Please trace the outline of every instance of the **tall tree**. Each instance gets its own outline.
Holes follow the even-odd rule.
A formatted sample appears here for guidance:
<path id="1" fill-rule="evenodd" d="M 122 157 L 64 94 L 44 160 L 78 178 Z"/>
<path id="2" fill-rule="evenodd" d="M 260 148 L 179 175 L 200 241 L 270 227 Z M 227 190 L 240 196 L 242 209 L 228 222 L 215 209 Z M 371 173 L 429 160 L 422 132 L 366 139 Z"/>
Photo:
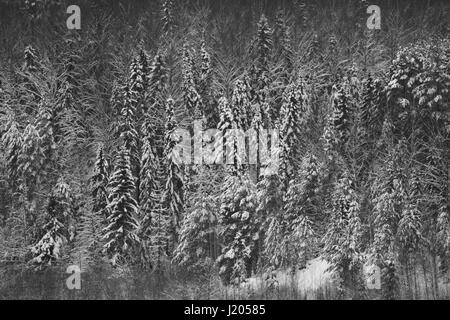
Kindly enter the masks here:
<path id="1" fill-rule="evenodd" d="M 109 214 L 107 221 L 108 225 L 103 230 L 105 242 L 104 246 L 104 250 L 114 266 L 123 259 L 127 257 L 140 241 L 136 233 L 139 224 L 136 219 L 138 211 L 136 200 L 134 199 L 135 187 L 135 182 L 131 173 L 129 151 L 123 146 L 116 158 L 115 170 L 110 180 L 108 188 L 110 190 L 108 210 Z"/>

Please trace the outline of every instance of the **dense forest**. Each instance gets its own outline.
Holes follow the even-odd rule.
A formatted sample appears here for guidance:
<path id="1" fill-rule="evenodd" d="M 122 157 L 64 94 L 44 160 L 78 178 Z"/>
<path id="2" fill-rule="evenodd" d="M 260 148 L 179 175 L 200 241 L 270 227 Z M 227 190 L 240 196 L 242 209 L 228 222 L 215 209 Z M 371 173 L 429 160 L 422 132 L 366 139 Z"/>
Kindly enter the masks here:
<path id="1" fill-rule="evenodd" d="M 276 1 L 140 0 L 130 1 L 0 0 L 0 299 L 235 299 L 450 299 L 450 5 L 449 1 L 280 0 Z M 276 155 L 276 161 L 248 163 L 233 151 L 229 163 L 204 163 L 180 161 L 180 142 L 215 146 L 214 152 L 238 149 L 237 141 L 228 134 L 232 129 L 255 132 L 257 140 L 269 131 L 262 145 L 247 137 L 244 149 L 262 149 Z M 311 287 L 299 285 L 298 275 L 309 272 L 316 265 L 325 265 L 327 280 Z M 66 284 L 68 266 L 79 267 L 82 287 L 71 291 Z M 80 7 L 81 29 L 68 29 L 68 6 L 76 4 Z M 369 5 L 380 6 L 381 29 L 368 29 Z M 380 287 L 367 287 L 367 268 L 379 271 Z M 217 129 L 224 139 L 212 134 L 194 141 L 199 130 Z M 193 139 L 180 139 L 179 129 L 192 133 Z"/>

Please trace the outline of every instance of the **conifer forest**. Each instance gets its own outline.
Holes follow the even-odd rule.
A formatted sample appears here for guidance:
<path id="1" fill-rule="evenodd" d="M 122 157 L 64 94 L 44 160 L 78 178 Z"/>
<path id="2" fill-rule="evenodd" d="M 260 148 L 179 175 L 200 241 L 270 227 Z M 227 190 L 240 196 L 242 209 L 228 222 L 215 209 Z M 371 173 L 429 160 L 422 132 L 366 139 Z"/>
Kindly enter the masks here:
<path id="1" fill-rule="evenodd" d="M 450 1 L 361 0 L 0 0 L 0 299 L 126 299 L 171 300 L 179 299 L 244 300 L 450 299 Z"/>

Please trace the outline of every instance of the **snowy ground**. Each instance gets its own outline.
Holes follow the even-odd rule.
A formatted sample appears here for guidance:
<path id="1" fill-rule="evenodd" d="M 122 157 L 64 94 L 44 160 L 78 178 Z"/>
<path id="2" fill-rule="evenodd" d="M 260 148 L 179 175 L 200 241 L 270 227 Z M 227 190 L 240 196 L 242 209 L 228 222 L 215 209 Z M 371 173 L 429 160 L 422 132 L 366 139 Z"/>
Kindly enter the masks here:
<path id="1" fill-rule="evenodd" d="M 327 271 L 329 264 L 324 260 L 320 258 L 317 258 L 310 261 L 305 269 L 299 270 L 294 274 L 286 270 L 280 270 L 275 272 L 274 285 L 272 288 L 279 292 L 281 291 L 288 294 L 292 297 L 297 298 L 301 298 L 314 299 L 318 290 L 332 286 L 331 273 Z M 265 276 L 256 276 L 248 279 L 238 289 L 234 288 L 228 288 L 227 293 L 231 298 L 246 297 L 253 295 L 259 295 L 270 290 L 270 281 L 267 281 Z"/>

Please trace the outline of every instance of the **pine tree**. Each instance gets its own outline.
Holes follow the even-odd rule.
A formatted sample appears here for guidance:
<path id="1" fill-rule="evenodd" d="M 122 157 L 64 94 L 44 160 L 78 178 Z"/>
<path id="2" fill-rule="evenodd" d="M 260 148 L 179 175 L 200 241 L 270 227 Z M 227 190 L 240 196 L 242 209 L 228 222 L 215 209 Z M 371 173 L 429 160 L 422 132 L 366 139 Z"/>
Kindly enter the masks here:
<path id="1" fill-rule="evenodd" d="M 291 42 L 291 32 L 290 28 L 287 24 L 284 12 L 280 11 L 277 15 L 276 20 L 276 26 L 278 42 L 279 50 L 278 48 L 278 53 L 281 60 L 281 79 L 286 86 L 289 82 L 290 76 L 292 73 L 294 65 L 294 55 Z"/>
<path id="2" fill-rule="evenodd" d="M 157 109 L 157 104 L 162 103 L 162 95 L 167 79 L 167 74 L 165 58 L 161 52 L 158 52 L 154 57 L 150 67 L 148 83 L 149 89 L 149 94 L 150 114 L 157 118 L 159 114 Z"/>
<path id="3" fill-rule="evenodd" d="M 65 242 L 72 239 L 73 235 L 69 231 L 69 219 L 74 216 L 72 193 L 69 186 L 60 178 L 54 188 L 47 204 L 46 213 L 46 224 L 42 227 L 43 235 L 40 239 L 31 249 L 33 256 L 32 262 L 40 266 L 46 265 L 50 265 L 54 262 L 62 257 L 62 247 Z"/>
<path id="4" fill-rule="evenodd" d="M 177 234 L 180 224 L 184 207 L 184 187 L 183 170 L 180 157 L 175 148 L 177 142 L 173 135 L 174 131 L 177 127 L 177 123 L 174 116 L 174 102 L 170 97 L 166 104 L 166 116 L 165 139 L 165 149 L 164 153 L 165 159 L 165 165 L 167 172 L 166 177 L 164 196 L 164 203 L 167 209 L 169 210 L 172 222 L 171 223 L 171 231 L 173 244 L 177 243 Z"/>
<path id="5" fill-rule="evenodd" d="M 39 134 L 41 141 L 41 145 L 44 150 L 45 157 L 48 162 L 55 160 L 54 158 L 57 147 L 57 143 L 59 139 L 60 130 L 59 127 L 59 111 L 49 100 L 43 99 L 40 103 L 36 123 L 36 128 L 39 132 Z"/>
<path id="6" fill-rule="evenodd" d="M 21 190 L 27 194 L 27 198 L 31 199 L 39 181 L 43 165 L 44 165 L 45 159 L 44 149 L 42 147 L 42 140 L 36 127 L 31 124 L 28 124 L 24 131 L 22 147 L 19 156 L 19 163 L 18 170 L 22 179 L 22 183 Z"/>
<path id="7" fill-rule="evenodd" d="M 420 205 L 423 194 L 422 190 L 422 186 L 419 180 L 418 171 L 417 167 L 413 166 L 411 169 L 412 171 L 408 180 L 408 185 L 405 189 L 405 193 L 402 200 L 403 206 L 401 213 L 401 217 L 398 223 L 398 227 L 397 234 L 402 247 L 408 251 L 414 251 L 418 246 L 420 242 L 423 238 L 422 233 L 422 227 L 423 223 Z"/>
<path id="8" fill-rule="evenodd" d="M 144 222 L 151 219 L 151 213 L 159 200 L 156 194 L 160 189 L 159 182 L 160 177 L 158 176 L 159 172 L 158 159 L 155 153 L 154 140 L 154 132 L 151 126 L 151 119 L 147 116 L 143 124 L 142 130 L 144 138 L 142 150 L 140 178 L 140 215 Z M 143 230 L 144 234 L 147 230 Z"/>
<path id="9" fill-rule="evenodd" d="M 328 46 L 326 50 L 325 59 L 326 68 L 329 73 L 328 83 L 331 89 L 333 84 L 338 83 L 341 70 L 339 66 L 339 59 L 338 61 L 339 53 L 338 40 L 334 34 L 329 37 Z"/>
<path id="10" fill-rule="evenodd" d="M 28 72 L 33 73 L 38 71 L 40 67 L 40 63 L 37 51 L 36 50 L 32 45 L 29 45 L 25 47 L 24 52 L 24 63 L 22 69 L 24 71 Z"/>
<path id="11" fill-rule="evenodd" d="M 237 80 L 235 84 L 232 96 L 231 103 L 231 110 L 233 118 L 235 128 L 241 128 L 245 130 L 249 129 L 251 118 L 251 108 L 248 83 L 244 80 Z"/>
<path id="12" fill-rule="evenodd" d="M 5 155 L 6 165 L 8 177 L 8 181 L 14 190 L 17 186 L 19 175 L 19 159 L 22 146 L 22 134 L 20 131 L 19 124 L 15 121 L 11 115 L 6 116 L 6 125 L 4 129 L 4 132 L 1 136 L 1 144 L 3 148 Z"/>
<path id="13" fill-rule="evenodd" d="M 200 274 L 216 256 L 218 251 L 217 236 L 217 217 L 216 212 L 218 208 L 216 192 L 214 188 L 218 180 L 216 172 L 201 166 L 197 175 L 194 177 L 193 182 L 195 189 L 189 192 L 186 214 L 183 220 L 180 232 L 180 241 L 174 255 L 173 261 L 181 266 L 186 267 L 190 270 Z"/>
<path id="14" fill-rule="evenodd" d="M 351 108 L 350 97 L 346 89 L 345 85 L 338 87 L 333 87 L 332 105 L 332 109 L 325 128 L 323 138 L 325 142 L 325 150 L 332 158 L 332 154 L 337 152 L 342 155 L 345 150 L 344 146 L 348 140 L 351 128 L 352 112 Z"/>
<path id="15" fill-rule="evenodd" d="M 129 153 L 132 169 L 132 173 L 136 170 L 139 160 L 139 135 L 136 129 L 136 103 L 135 96 L 127 85 L 124 89 L 123 98 L 124 96 L 123 105 L 121 111 L 119 123 L 120 137 L 123 139 L 125 147 Z"/>
<path id="16" fill-rule="evenodd" d="M 136 217 L 138 212 L 136 200 L 134 199 L 135 187 L 134 179 L 131 173 L 129 153 L 127 149 L 122 147 L 117 157 L 114 174 L 113 172 L 108 188 L 110 190 L 108 207 L 109 215 L 107 219 L 108 224 L 103 230 L 105 242 L 104 250 L 114 266 L 123 258 L 130 254 L 139 242 L 139 237 L 135 234 L 138 228 L 138 224 Z"/>
<path id="17" fill-rule="evenodd" d="M 224 284 L 232 283 L 237 285 L 242 282 L 251 275 L 252 269 L 252 258 L 256 249 L 257 240 L 259 239 L 259 221 L 257 221 L 255 212 L 256 206 L 256 193 L 253 185 L 246 176 L 227 175 L 222 188 L 222 195 L 220 198 L 221 205 L 219 215 L 220 235 L 224 244 L 221 255 L 218 257 L 217 261 L 219 268 L 219 274 Z"/>
<path id="18" fill-rule="evenodd" d="M 391 147 L 384 163 L 374 181 L 372 186 L 373 192 L 372 200 L 374 204 L 373 213 L 374 229 L 374 240 L 370 249 L 371 255 L 371 259 L 382 269 L 382 275 L 383 295 L 391 298 L 395 296 L 398 284 L 398 257 L 397 234 L 398 225 L 401 214 L 401 209 L 400 207 L 405 196 L 404 177 L 402 170 L 402 160 L 404 150 L 404 146 L 402 142 L 397 145 Z M 392 138 L 392 133 L 385 124 L 384 135 L 384 139 Z"/>
<path id="19" fill-rule="evenodd" d="M 205 93 L 207 89 L 208 83 L 212 70 L 212 61 L 210 53 L 208 52 L 205 39 L 203 38 L 201 43 L 200 54 L 200 70 L 199 79 L 200 85 L 199 85 L 201 93 Z"/>
<path id="20" fill-rule="evenodd" d="M 346 172 L 337 182 L 333 196 L 333 202 L 329 226 L 324 238 L 324 254 L 326 259 L 330 264 L 333 271 L 337 272 L 339 279 L 339 288 L 345 296 L 345 290 L 358 290 L 359 278 L 361 266 L 361 249 L 362 223 L 361 223 L 358 197 L 354 189 L 352 181 Z"/>
<path id="21" fill-rule="evenodd" d="M 248 81 L 251 88 L 250 99 L 252 103 L 257 103 L 261 106 L 265 105 L 266 107 L 270 107 L 267 100 L 270 94 L 270 87 L 271 83 L 270 70 L 271 57 L 273 46 L 272 34 L 273 32 L 266 17 L 262 15 L 258 23 L 256 36 L 250 48 L 250 57 L 254 60 L 248 72 L 249 79 Z M 271 109 L 263 111 L 267 113 L 267 119 L 264 120 L 269 124 L 275 123 L 277 116 L 276 111 Z"/>
<path id="22" fill-rule="evenodd" d="M 215 150 L 216 152 L 215 157 L 216 163 L 227 163 L 227 169 L 230 174 L 236 175 L 242 172 L 244 159 L 242 159 L 239 150 L 238 139 L 235 135 L 236 130 L 242 130 L 242 123 L 246 118 L 242 117 L 241 112 L 240 104 L 236 103 L 234 107 L 229 104 L 228 100 L 223 96 L 219 101 L 220 118 L 218 126 L 219 134 L 216 138 Z M 236 101 L 245 102 L 245 99 L 240 100 L 236 99 Z M 223 157 L 224 153 L 227 157 Z"/>
<path id="23" fill-rule="evenodd" d="M 149 63 L 149 59 L 146 53 L 142 47 L 134 58 L 130 66 L 130 76 L 128 81 L 130 90 L 131 100 L 135 104 L 134 109 L 136 113 L 136 118 L 139 119 L 141 115 L 146 112 L 145 95 L 148 89 L 150 73 Z"/>
<path id="24" fill-rule="evenodd" d="M 164 0 L 162 3 L 162 20 L 163 24 L 162 29 L 164 35 L 169 36 L 170 36 L 173 30 L 174 26 L 174 14 L 173 9 L 174 5 L 172 0 Z"/>
<path id="25" fill-rule="evenodd" d="M 378 138 L 378 136 L 381 132 L 382 120 L 384 116 L 383 103 L 383 86 L 380 79 L 374 79 L 369 75 L 367 79 L 363 83 L 363 89 L 361 97 L 362 121 L 362 127 L 363 127 L 366 139 L 371 143 L 375 143 L 372 141 Z"/>
<path id="26" fill-rule="evenodd" d="M 278 261 L 274 260 L 273 257 L 278 257 L 281 255 L 276 251 L 280 248 L 279 243 L 280 243 L 279 238 L 280 234 L 278 231 L 280 213 L 283 208 L 283 192 L 279 175 L 273 172 L 263 171 L 263 178 L 257 183 L 257 192 L 256 196 L 258 205 L 256 211 L 261 220 L 261 227 L 260 231 L 261 235 L 258 244 L 260 248 L 259 249 L 263 254 L 263 258 L 262 265 L 266 264 L 267 259 L 270 266 L 278 265 Z"/>
<path id="27" fill-rule="evenodd" d="M 202 104 L 203 114 L 206 118 L 207 124 L 212 125 L 214 120 L 215 114 L 216 113 L 214 99 L 212 91 L 211 86 L 213 80 L 212 59 L 207 47 L 205 39 L 203 38 L 201 43 L 200 52 L 200 60 L 197 90 L 201 98 Z"/>
<path id="28" fill-rule="evenodd" d="M 75 241 L 74 249 L 72 253 L 72 259 L 77 262 L 80 267 L 82 272 L 99 267 L 104 257 L 103 250 L 104 242 L 102 236 L 102 231 L 105 225 L 106 217 L 93 209 L 93 201 L 88 201 L 79 208 L 79 219 Z"/>
<path id="29" fill-rule="evenodd" d="M 308 118 L 311 112 L 309 99 L 305 83 L 301 79 L 296 83 L 292 84 L 287 87 L 283 95 L 283 102 L 281 115 L 282 119 L 280 136 L 281 140 L 281 163 L 280 167 L 282 180 L 285 186 L 287 186 L 290 176 L 292 176 L 296 166 L 297 157 L 305 147 L 304 139 L 301 135 L 305 133 L 304 127 L 307 125 Z"/>
<path id="30" fill-rule="evenodd" d="M 272 34 L 273 32 L 271 28 L 265 15 L 262 15 L 258 23 L 257 28 L 257 34 L 253 44 L 252 51 L 251 53 L 257 58 L 256 65 L 260 73 L 269 71 L 269 61 L 273 45 Z"/>
<path id="31" fill-rule="evenodd" d="M 145 114 L 142 126 L 145 126 L 150 129 L 150 125 L 153 130 L 141 128 L 142 133 L 145 138 L 143 139 L 149 139 L 148 134 L 151 133 L 153 153 L 159 158 L 163 158 L 164 144 L 164 109 L 165 100 L 163 96 L 165 87 L 167 82 L 167 71 L 165 58 L 161 52 L 158 52 L 154 57 L 150 68 L 148 96 L 147 97 L 147 102 L 149 106 L 146 114 Z"/>
<path id="32" fill-rule="evenodd" d="M 318 192 L 320 185 L 319 180 L 320 170 L 320 166 L 316 157 L 308 153 L 303 160 L 298 174 L 298 178 L 292 179 L 288 189 L 283 198 L 284 207 L 278 212 L 274 212 L 269 218 L 265 241 L 266 255 L 269 259 L 270 265 L 274 267 L 285 267 L 302 268 L 306 266 L 306 262 L 313 256 L 317 239 L 318 224 L 322 219 L 320 216 L 321 205 Z"/>
<path id="33" fill-rule="evenodd" d="M 203 114 L 202 104 L 201 97 L 197 90 L 197 80 L 195 72 L 195 65 L 194 60 L 193 53 L 186 43 L 183 48 L 183 99 L 185 108 L 188 113 L 196 119 L 202 118 Z"/>
<path id="34" fill-rule="evenodd" d="M 104 155 L 103 148 L 104 147 L 100 147 L 98 151 L 93 174 L 90 179 L 91 187 L 91 194 L 93 201 L 93 205 L 92 209 L 94 213 L 98 213 L 102 218 L 107 218 L 108 214 L 106 210 L 108 202 L 108 191 L 107 189 L 109 181 L 109 164 L 107 160 Z"/>
<path id="35" fill-rule="evenodd" d="M 399 297 L 399 285 L 400 281 L 398 275 L 399 274 L 393 255 L 387 257 L 383 264 L 381 271 L 381 283 L 382 295 L 384 299 L 389 300 L 393 300 Z"/>

